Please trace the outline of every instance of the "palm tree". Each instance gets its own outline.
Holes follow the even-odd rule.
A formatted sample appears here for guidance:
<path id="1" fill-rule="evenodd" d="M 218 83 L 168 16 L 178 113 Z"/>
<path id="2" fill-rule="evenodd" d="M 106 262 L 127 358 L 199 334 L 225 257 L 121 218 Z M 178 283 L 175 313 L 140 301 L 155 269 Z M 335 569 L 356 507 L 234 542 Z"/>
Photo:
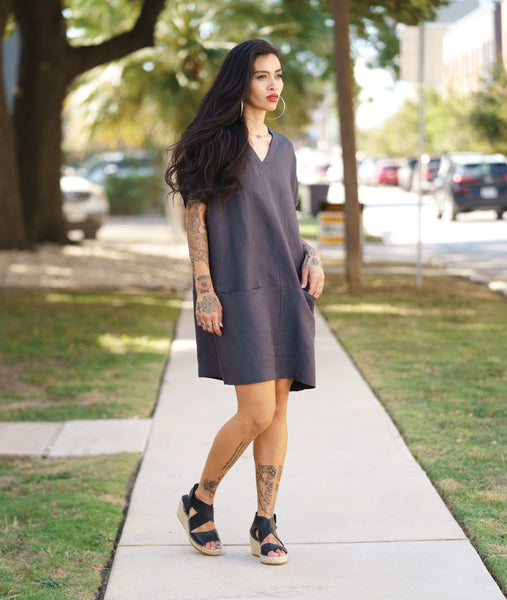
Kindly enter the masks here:
<path id="1" fill-rule="evenodd" d="M 228 50 L 244 39 L 262 37 L 281 47 L 284 54 L 286 82 L 285 94 L 290 108 L 279 125 L 287 133 L 300 132 L 309 121 L 312 109 L 321 97 L 322 81 L 328 76 L 332 46 L 331 26 L 323 26 L 323 11 L 304 2 L 284 8 L 279 3 L 256 0 L 217 0 L 213 3 L 202 0 L 196 0 L 190 4 L 176 2 L 168 4 L 157 25 L 157 46 L 140 51 L 121 60 L 88 73 L 79 80 L 68 101 L 67 114 L 72 125 L 79 124 L 82 141 L 90 139 L 96 144 L 109 147 L 122 146 L 165 146 L 178 136 L 190 121 L 204 93 L 209 86 Z M 89 34 L 90 28 L 83 29 L 83 38 Z"/>

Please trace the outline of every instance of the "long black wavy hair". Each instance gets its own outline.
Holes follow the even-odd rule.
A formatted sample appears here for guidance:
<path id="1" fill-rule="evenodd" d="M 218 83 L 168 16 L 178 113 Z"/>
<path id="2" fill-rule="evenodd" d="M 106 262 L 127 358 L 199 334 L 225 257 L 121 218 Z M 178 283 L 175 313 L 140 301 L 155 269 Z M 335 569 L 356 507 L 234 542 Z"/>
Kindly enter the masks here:
<path id="1" fill-rule="evenodd" d="M 241 103 L 248 95 L 255 60 L 259 56 L 274 54 L 281 60 L 280 51 L 265 40 L 254 39 L 242 43 L 234 47 L 227 55 L 212 86 L 204 97 L 193 120 L 181 137 L 179 141 L 170 148 L 170 157 L 165 179 L 172 194 L 180 193 L 186 205 L 190 196 L 205 203 L 216 200 L 224 206 L 235 191 L 240 190 L 241 181 L 251 149 L 248 143 L 248 132 L 242 116 Z"/>

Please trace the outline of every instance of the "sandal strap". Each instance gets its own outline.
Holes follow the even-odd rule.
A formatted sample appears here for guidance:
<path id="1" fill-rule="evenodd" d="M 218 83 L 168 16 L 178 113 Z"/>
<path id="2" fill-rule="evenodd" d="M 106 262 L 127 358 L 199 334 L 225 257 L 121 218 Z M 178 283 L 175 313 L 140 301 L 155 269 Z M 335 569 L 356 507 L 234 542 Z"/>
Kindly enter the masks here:
<path id="1" fill-rule="evenodd" d="M 271 543 L 266 543 L 262 545 L 261 546 L 261 554 L 265 556 L 268 556 L 269 552 L 278 550 L 282 550 L 283 551 L 287 554 L 287 549 L 283 546 Z"/>
<path id="2" fill-rule="evenodd" d="M 265 517 L 256 515 L 252 528 L 254 530 L 258 530 L 258 536 L 259 542 L 270 534 L 276 535 L 277 526 L 276 523 L 276 515 L 270 518 Z"/>
<path id="3" fill-rule="evenodd" d="M 280 545 L 269 543 L 261 544 L 261 553 L 267 555 L 270 551 L 280 549 L 287 553 L 289 553 L 276 533 L 277 530 L 276 517 L 275 513 L 271 518 L 256 515 L 250 531 L 253 538 L 261 543 L 269 534 L 275 535 L 274 536 Z"/>
<path id="4" fill-rule="evenodd" d="M 189 524 L 190 530 L 196 529 L 209 521 L 214 521 L 214 510 L 213 505 L 208 504 L 200 500 L 195 496 L 195 492 L 198 486 L 197 482 L 190 492 L 188 496 L 182 498 L 187 515 L 192 507 L 197 512 L 191 517 L 189 517 Z M 207 540 L 210 541 L 217 539 L 213 538 L 213 540 Z"/>
<path id="5" fill-rule="evenodd" d="M 220 538 L 216 529 L 211 531 L 205 532 L 190 532 L 190 534 L 197 543 L 202 546 L 209 542 L 220 542 Z"/>

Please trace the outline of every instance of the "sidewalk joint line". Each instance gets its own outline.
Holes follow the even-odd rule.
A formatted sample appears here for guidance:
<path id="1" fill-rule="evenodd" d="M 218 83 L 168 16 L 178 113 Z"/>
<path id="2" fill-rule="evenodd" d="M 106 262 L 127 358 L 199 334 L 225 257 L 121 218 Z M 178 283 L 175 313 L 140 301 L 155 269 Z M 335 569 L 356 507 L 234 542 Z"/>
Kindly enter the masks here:
<path id="1" fill-rule="evenodd" d="M 415 543 L 456 542 L 470 542 L 465 536 L 464 538 L 442 538 L 420 539 L 381 540 L 368 540 L 346 541 L 301 542 L 293 542 L 287 545 L 294 547 L 295 546 L 313 546 L 336 545 L 380 544 Z M 165 544 L 161 543 L 157 544 L 141 543 L 138 544 L 132 543 L 120 544 L 118 547 L 128 548 L 151 547 L 155 548 L 174 547 L 191 547 L 186 543 L 169 543 Z M 239 543 L 223 544 L 224 548 L 228 547 L 233 548 L 249 547 L 249 542 L 244 543 Z"/>
<path id="2" fill-rule="evenodd" d="M 64 427 L 65 427 L 66 421 L 60 422 L 60 427 L 58 428 L 47 442 L 44 448 L 41 453 L 41 458 L 49 458 L 51 452 L 57 440 L 63 431 Z"/>

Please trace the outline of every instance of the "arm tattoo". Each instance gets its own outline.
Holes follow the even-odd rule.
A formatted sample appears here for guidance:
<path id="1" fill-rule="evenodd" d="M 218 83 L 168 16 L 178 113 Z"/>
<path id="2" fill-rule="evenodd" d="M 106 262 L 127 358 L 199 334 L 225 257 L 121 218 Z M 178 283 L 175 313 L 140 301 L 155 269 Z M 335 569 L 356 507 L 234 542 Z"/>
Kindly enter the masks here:
<path id="1" fill-rule="evenodd" d="M 268 514 L 272 514 L 274 511 L 274 505 L 281 478 L 283 466 L 265 465 L 258 463 L 256 467 L 256 478 L 258 499 L 260 508 Z"/>
<path id="2" fill-rule="evenodd" d="M 201 275 L 196 278 L 196 289 L 198 293 L 207 293 L 211 291 L 211 280 L 210 276 L 206 275 Z"/>
<path id="3" fill-rule="evenodd" d="M 203 262 L 205 266 L 209 267 L 209 255 L 207 229 L 205 223 L 206 209 L 206 205 L 198 201 L 194 200 L 187 203 L 186 216 L 187 237 L 192 268 L 195 277 L 197 262 Z"/>

